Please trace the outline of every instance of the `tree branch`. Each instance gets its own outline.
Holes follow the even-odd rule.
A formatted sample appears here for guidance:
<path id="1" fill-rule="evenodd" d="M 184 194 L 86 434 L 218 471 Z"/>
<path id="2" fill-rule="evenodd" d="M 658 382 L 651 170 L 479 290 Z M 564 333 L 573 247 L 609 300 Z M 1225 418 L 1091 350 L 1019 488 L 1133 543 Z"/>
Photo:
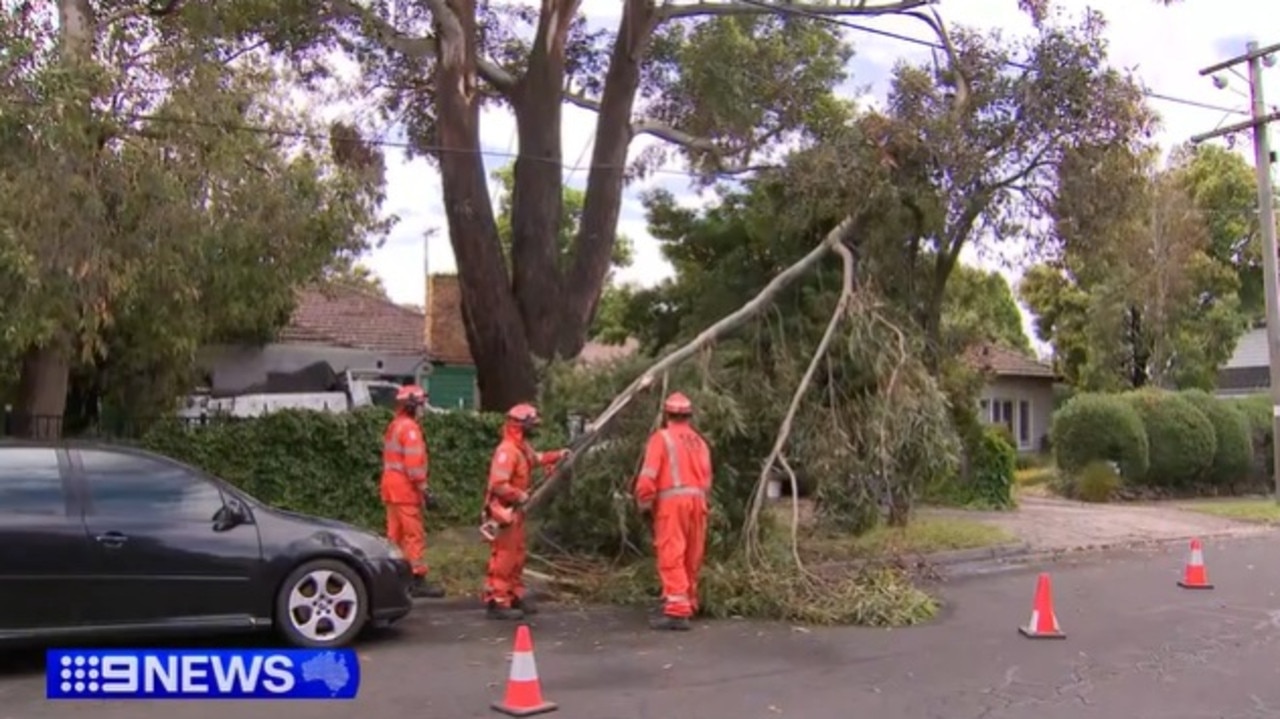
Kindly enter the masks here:
<path id="1" fill-rule="evenodd" d="M 733 312 L 717 321 L 686 344 L 670 352 L 652 365 L 615 398 L 604 411 L 584 427 L 583 433 L 572 447 L 573 453 L 557 467 L 534 491 L 524 506 L 526 514 L 536 509 L 553 493 L 556 485 L 568 474 L 577 458 L 596 442 L 611 420 L 639 394 L 651 387 L 660 376 L 715 343 L 769 306 L 781 292 L 809 271 L 830 252 L 838 250 L 854 226 L 854 218 L 850 216 L 844 219 L 824 237 L 823 241 L 803 257 L 778 274 L 750 300 Z"/>
<path id="2" fill-rule="evenodd" d="M 935 0 L 897 0 L 888 4 L 868 6 L 867 0 L 849 0 L 837 3 L 789 2 L 760 3 L 729 0 L 718 2 L 707 0 L 679 4 L 669 1 L 660 11 L 660 18 L 664 20 L 700 16 L 754 15 L 772 13 L 806 16 L 872 16 L 901 13 L 930 5 Z"/>
<path id="3" fill-rule="evenodd" d="M 416 59 L 424 59 L 434 56 L 438 48 L 437 38 L 430 36 L 412 36 L 404 33 L 369 9 L 356 4 L 353 0 L 330 0 L 330 8 L 339 16 L 358 21 L 365 25 L 373 39 L 383 46 L 408 57 Z M 485 58 L 477 58 L 477 70 L 483 79 L 504 93 L 515 86 L 517 79 L 499 65 Z M 462 29 L 458 19 L 442 0 L 426 0 L 428 6 L 446 34 L 460 34 Z"/>

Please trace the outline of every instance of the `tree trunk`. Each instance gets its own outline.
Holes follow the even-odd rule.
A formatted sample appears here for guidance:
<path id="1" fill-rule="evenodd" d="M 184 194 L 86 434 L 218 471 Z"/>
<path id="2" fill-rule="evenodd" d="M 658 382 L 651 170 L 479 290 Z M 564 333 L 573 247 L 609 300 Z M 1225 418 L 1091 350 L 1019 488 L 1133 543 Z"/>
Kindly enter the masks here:
<path id="1" fill-rule="evenodd" d="M 600 296 L 610 267 L 625 179 L 625 166 L 632 136 L 632 111 L 641 76 L 641 67 L 657 18 L 657 9 L 651 0 L 625 0 L 622 18 L 607 73 L 600 107 L 580 229 L 574 244 L 573 260 L 563 298 L 563 314 L 558 331 L 558 351 L 561 356 L 574 357 L 581 351 L 595 314 Z"/>
<path id="2" fill-rule="evenodd" d="M 26 438 L 45 440 L 60 438 L 70 376 L 72 345 L 70 332 L 58 331 L 41 346 L 27 348 L 22 357 L 16 411 L 15 433 Z M 92 61 L 95 19 L 93 9 L 86 0 L 58 0 L 59 37 L 61 58 L 67 67 L 76 68 Z M 93 160 L 86 154 L 93 150 L 78 143 L 66 149 L 71 156 L 67 165 L 74 168 L 87 168 Z M 81 120 L 90 107 L 86 104 L 68 109 Z M 57 273 L 67 258 L 55 257 L 48 269 Z M 81 238 L 87 243 L 91 238 Z"/>
<path id="3" fill-rule="evenodd" d="M 509 285 L 487 182 L 479 134 L 480 99 L 476 75 L 476 53 L 475 0 L 454 0 L 451 4 L 462 28 L 458 36 L 437 24 L 437 141 L 442 149 L 438 154 L 450 240 L 457 262 L 466 336 L 476 368 L 482 409 L 504 411 L 515 404 L 535 398 L 536 381 L 524 325 Z M 483 312 L 468 312 L 464 308 L 483 308 Z"/>
<path id="4" fill-rule="evenodd" d="M 511 94 L 519 140 L 519 155 L 515 163 L 512 199 L 512 289 L 522 317 L 528 342 L 533 353 L 547 359 L 554 358 L 561 307 L 562 277 L 558 239 L 563 218 L 562 165 L 562 97 L 565 69 L 565 46 L 569 29 L 577 10 L 578 0 L 543 0 L 543 6 L 526 73 Z"/>
<path id="5" fill-rule="evenodd" d="M 14 434 L 27 438 L 41 440 L 53 440 L 61 437 L 69 379 L 71 354 L 69 342 L 63 337 L 48 342 L 45 346 L 29 348 L 24 354 L 21 363 L 21 373 L 16 406 Z"/>

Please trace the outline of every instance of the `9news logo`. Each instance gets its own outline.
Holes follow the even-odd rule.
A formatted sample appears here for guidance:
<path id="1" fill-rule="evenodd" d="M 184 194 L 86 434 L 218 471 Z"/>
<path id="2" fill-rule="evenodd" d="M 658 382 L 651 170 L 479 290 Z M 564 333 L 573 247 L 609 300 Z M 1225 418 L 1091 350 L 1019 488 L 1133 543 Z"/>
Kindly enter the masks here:
<path id="1" fill-rule="evenodd" d="M 50 699 L 168 698 L 173 699 L 351 699 L 357 696 L 360 676 L 357 656 L 353 650 L 194 650 L 76 649 L 72 650 L 50 650 L 46 656 L 46 696 Z"/>

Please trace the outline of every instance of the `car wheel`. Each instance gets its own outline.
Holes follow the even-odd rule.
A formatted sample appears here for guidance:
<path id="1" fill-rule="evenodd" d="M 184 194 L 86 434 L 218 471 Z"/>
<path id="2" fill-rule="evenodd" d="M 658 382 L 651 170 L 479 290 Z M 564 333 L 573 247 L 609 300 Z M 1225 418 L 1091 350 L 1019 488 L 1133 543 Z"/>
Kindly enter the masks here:
<path id="1" fill-rule="evenodd" d="M 355 570 L 341 561 L 324 559 L 307 562 L 295 569 L 285 580 L 277 598 L 277 622 L 281 632 L 290 643 L 296 646 L 311 648 L 328 648 L 344 646 L 352 641 L 363 628 L 368 618 L 368 596 L 363 580 Z"/>

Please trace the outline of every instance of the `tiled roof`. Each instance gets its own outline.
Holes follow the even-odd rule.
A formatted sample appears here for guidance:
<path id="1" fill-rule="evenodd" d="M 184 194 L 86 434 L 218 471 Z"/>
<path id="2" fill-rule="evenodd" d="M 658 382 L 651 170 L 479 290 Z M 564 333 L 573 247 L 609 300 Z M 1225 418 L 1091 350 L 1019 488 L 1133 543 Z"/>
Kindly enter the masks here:
<path id="1" fill-rule="evenodd" d="M 984 343 L 971 347 L 966 353 L 966 357 L 970 364 L 981 371 L 993 373 L 998 376 L 1019 377 L 1039 377 L 1054 379 L 1058 376 L 1053 368 L 1046 363 L 1015 350 L 993 344 Z"/>
<path id="2" fill-rule="evenodd" d="M 461 295 L 457 275 L 433 274 L 427 278 L 428 304 L 425 320 L 425 337 L 429 355 L 433 361 L 459 365 L 474 365 L 466 336 L 461 307 Z M 590 365 L 613 361 L 633 354 L 639 347 L 638 340 L 628 339 L 623 345 L 609 345 L 588 341 L 577 358 L 579 362 Z"/>
<path id="3" fill-rule="evenodd" d="M 277 336 L 278 341 L 328 345 L 406 355 L 425 355 L 422 339 L 423 314 L 399 305 L 364 289 L 332 284 L 299 290 L 296 308 L 289 323 Z"/>

